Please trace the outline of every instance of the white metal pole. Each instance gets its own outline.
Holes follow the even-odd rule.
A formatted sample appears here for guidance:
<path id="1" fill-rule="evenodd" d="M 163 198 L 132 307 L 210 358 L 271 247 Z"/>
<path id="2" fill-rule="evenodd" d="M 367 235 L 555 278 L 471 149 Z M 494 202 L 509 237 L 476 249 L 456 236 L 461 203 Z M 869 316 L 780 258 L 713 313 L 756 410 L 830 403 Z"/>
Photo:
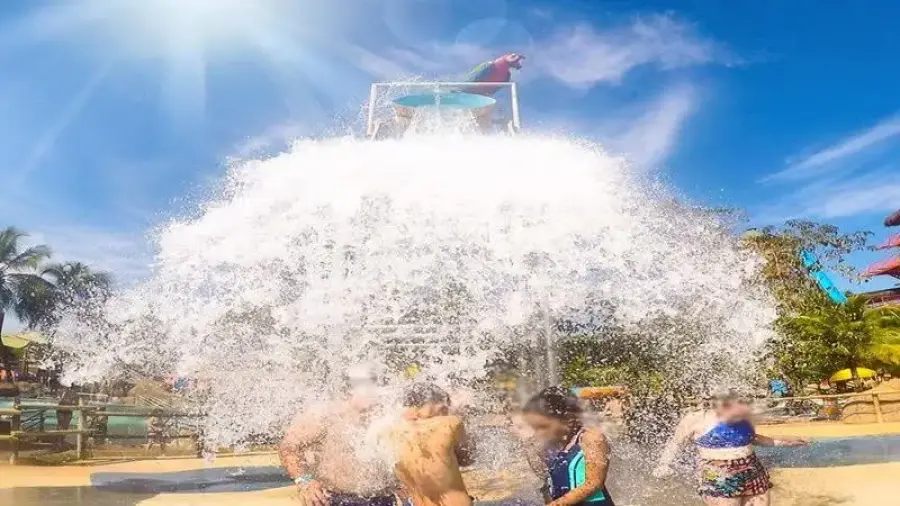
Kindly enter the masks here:
<path id="1" fill-rule="evenodd" d="M 370 88 L 370 93 L 368 109 L 367 134 L 369 136 L 373 135 L 374 131 L 375 111 L 377 95 L 377 91 L 378 83 L 373 83 Z"/>
<path id="2" fill-rule="evenodd" d="M 511 96 L 513 121 L 513 125 L 517 131 L 520 129 L 519 108 L 517 90 L 517 86 L 515 82 L 511 83 Z"/>

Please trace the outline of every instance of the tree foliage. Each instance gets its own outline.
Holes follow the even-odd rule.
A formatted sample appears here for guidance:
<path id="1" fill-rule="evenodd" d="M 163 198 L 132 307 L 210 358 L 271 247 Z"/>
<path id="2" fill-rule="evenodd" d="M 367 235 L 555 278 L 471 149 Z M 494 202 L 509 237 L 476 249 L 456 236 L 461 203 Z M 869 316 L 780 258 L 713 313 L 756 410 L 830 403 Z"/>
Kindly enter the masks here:
<path id="1" fill-rule="evenodd" d="M 858 271 L 846 260 L 849 253 L 869 249 L 870 232 L 843 233 L 837 226 L 806 221 L 789 221 L 783 226 L 752 230 L 742 237 L 744 245 L 765 259 L 757 281 L 765 284 L 778 302 L 779 316 L 775 324 L 779 336 L 767 344 L 769 365 L 773 374 L 782 374 L 798 385 L 821 380 L 841 368 L 892 366 L 900 365 L 900 357 L 897 308 L 869 309 L 863 296 L 850 296 L 847 304 L 834 303 L 817 284 L 801 261 L 801 251 L 810 252 L 819 262 L 813 269 L 826 269 L 851 280 L 859 280 Z"/>
<path id="2" fill-rule="evenodd" d="M 27 321 L 38 316 L 43 306 L 42 302 L 50 289 L 47 283 L 37 272 L 40 264 L 50 256 L 50 249 L 42 245 L 26 247 L 22 244 L 28 235 L 12 226 L 0 230 L 0 333 L 2 330 L 6 315 L 11 311 L 20 319 Z M 0 346 L 0 357 L 5 361 L 10 360 L 6 346 Z"/>
<path id="3" fill-rule="evenodd" d="M 898 366 L 900 362 L 891 363 L 897 353 L 897 343 L 900 339 L 900 308 L 892 307 L 867 308 L 865 296 L 860 295 L 850 296 L 846 304 L 825 304 L 808 313 L 795 316 L 785 320 L 785 326 L 808 340 L 817 344 L 820 352 L 829 363 L 850 369 L 856 378 L 856 367 L 871 366 L 877 364 Z"/>
<path id="4" fill-rule="evenodd" d="M 27 234 L 13 227 L 0 230 L 0 332 L 2 332 L 5 317 L 11 312 L 30 329 L 46 329 L 55 324 L 64 311 L 83 311 L 104 301 L 110 290 L 111 279 L 108 273 L 95 271 L 85 264 L 78 262 L 46 264 L 51 255 L 50 249 L 45 245 L 24 246 Z M 4 359 L 9 359 L 7 349 L 0 345 L 0 352 Z"/>

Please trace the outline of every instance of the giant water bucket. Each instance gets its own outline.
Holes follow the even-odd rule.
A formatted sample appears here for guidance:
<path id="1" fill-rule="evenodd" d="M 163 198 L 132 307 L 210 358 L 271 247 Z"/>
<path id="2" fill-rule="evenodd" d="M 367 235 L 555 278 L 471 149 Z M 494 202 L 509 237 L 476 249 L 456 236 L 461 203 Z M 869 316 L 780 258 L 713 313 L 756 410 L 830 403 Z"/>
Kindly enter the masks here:
<path id="1" fill-rule="evenodd" d="M 461 92 L 435 92 L 408 95 L 394 99 L 393 104 L 394 110 L 398 120 L 405 123 L 409 122 L 420 111 L 432 110 L 442 115 L 446 113 L 462 113 L 471 115 L 479 125 L 486 126 L 490 124 L 490 114 L 497 101 L 493 98 L 476 94 Z"/>

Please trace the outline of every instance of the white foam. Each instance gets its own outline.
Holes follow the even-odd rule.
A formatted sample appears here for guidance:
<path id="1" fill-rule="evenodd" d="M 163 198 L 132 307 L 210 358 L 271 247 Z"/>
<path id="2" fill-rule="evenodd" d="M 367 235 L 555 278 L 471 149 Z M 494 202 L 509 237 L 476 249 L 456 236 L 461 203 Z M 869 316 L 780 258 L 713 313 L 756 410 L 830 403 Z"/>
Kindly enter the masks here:
<path id="1" fill-rule="evenodd" d="M 218 444 L 233 444 L 249 433 L 268 431 L 288 418 L 302 402 L 330 395 L 336 373 L 363 361 L 389 371 L 395 353 L 381 344 L 384 328 L 400 321 L 428 323 L 449 349 L 423 349 L 416 353 L 439 374 L 477 378 L 500 347 L 529 339 L 535 308 L 544 307 L 558 318 L 579 318 L 600 302 L 612 309 L 606 317 L 628 327 L 659 315 L 683 315 L 711 332 L 693 352 L 692 361 L 704 353 L 726 355 L 744 363 L 767 334 L 775 312 L 767 297 L 748 286 L 759 260 L 745 253 L 712 217 L 673 203 L 671 195 L 637 178 L 622 160 L 605 154 L 599 147 L 570 140 L 528 135 L 513 138 L 441 134 L 378 142 L 344 139 L 297 142 L 290 151 L 274 158 L 240 164 L 231 169 L 222 196 L 204 204 L 200 217 L 173 221 L 161 229 L 155 274 L 146 282 L 114 297 L 107 305 L 104 331 L 86 332 L 79 321 L 70 317 L 59 328 L 56 345 L 75 354 L 67 364 L 67 379 L 80 382 L 109 377 L 125 369 L 146 375 L 180 374 L 202 379 L 204 410 L 210 414 L 206 435 Z M 699 375 L 704 366 L 699 362 L 692 370 Z"/>

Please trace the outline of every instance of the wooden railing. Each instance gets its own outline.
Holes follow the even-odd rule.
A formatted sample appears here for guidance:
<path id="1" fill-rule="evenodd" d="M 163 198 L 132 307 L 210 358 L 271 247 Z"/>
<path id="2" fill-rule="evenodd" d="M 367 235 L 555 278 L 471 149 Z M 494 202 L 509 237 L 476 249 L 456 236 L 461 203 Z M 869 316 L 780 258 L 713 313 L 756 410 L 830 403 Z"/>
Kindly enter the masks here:
<path id="1" fill-rule="evenodd" d="M 830 401 L 828 400 L 837 401 L 841 399 L 854 399 L 863 401 L 867 398 L 871 398 L 877 423 L 885 423 L 883 410 L 881 403 L 881 396 L 893 396 L 895 401 L 900 401 L 900 392 L 895 393 L 891 392 L 860 392 L 858 393 L 829 394 L 789 397 L 781 398 L 776 400 L 783 401 L 808 401 L 817 400 Z"/>
<path id="2" fill-rule="evenodd" d="M 108 409 L 113 407 L 121 409 L 121 405 L 110 405 L 88 406 L 79 404 L 74 406 L 64 406 L 41 403 L 27 403 L 15 398 L 12 408 L 0 409 L 0 416 L 9 417 L 11 421 L 9 435 L 0 435 L 0 441 L 10 441 L 12 449 L 10 463 L 15 464 L 19 457 L 22 442 L 27 440 L 74 435 L 76 440 L 75 451 L 77 460 L 84 458 L 85 436 L 89 437 L 96 432 L 85 423 L 89 418 L 104 417 L 126 417 L 147 418 L 158 416 L 168 419 L 175 418 L 198 417 L 196 414 L 155 409 L 151 411 Z M 46 411 L 65 412 L 72 412 L 72 428 L 47 430 L 44 423 L 44 415 Z M 116 439 L 144 439 L 147 435 L 119 434 L 108 437 Z M 192 438 L 197 439 L 198 433 L 188 435 L 169 435 L 166 439 Z M 30 422 L 27 427 L 23 426 L 23 418 Z"/>
<path id="3" fill-rule="evenodd" d="M 840 408 L 837 401 L 850 399 L 863 402 L 870 399 L 873 406 L 876 423 L 885 423 L 884 411 L 881 403 L 885 400 L 881 397 L 890 397 L 889 402 L 900 402 L 900 392 L 875 392 L 867 391 L 863 392 L 834 394 L 825 394 L 802 396 L 773 398 L 771 397 L 762 397 L 753 399 L 754 402 L 765 402 L 788 403 L 819 400 L 824 401 L 834 401 L 834 406 Z M 687 402 L 691 405 L 699 405 L 705 402 L 700 399 L 691 399 Z"/>

